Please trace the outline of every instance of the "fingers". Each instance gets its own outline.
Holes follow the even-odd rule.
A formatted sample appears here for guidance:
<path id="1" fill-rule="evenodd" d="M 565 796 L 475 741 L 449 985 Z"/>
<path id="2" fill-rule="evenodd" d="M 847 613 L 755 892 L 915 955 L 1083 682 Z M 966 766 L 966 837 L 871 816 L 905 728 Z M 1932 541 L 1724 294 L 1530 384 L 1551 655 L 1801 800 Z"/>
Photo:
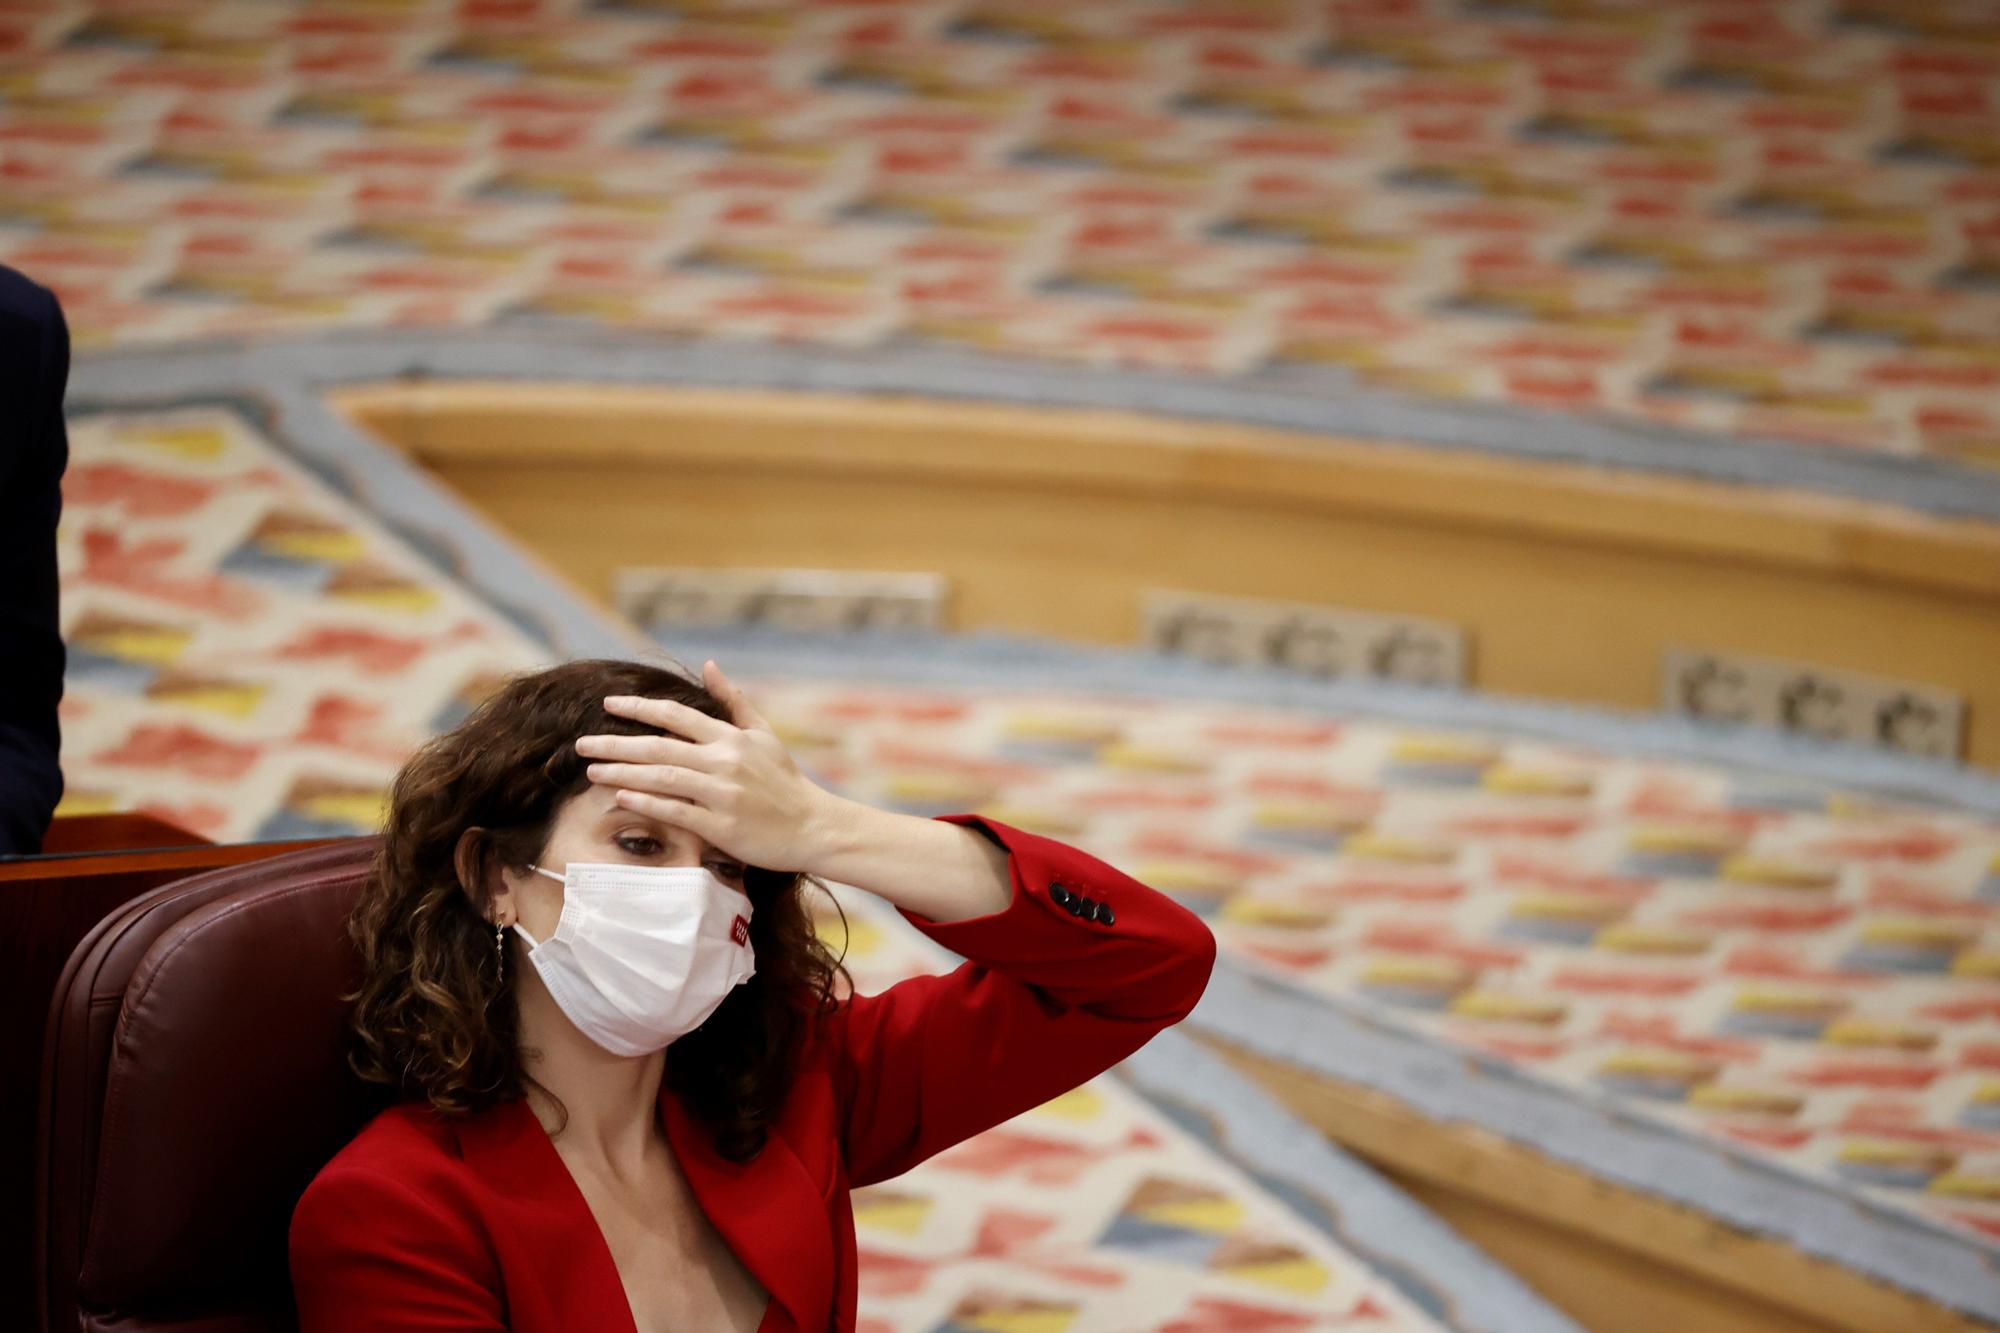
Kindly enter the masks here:
<path id="1" fill-rule="evenodd" d="M 628 789 L 620 789 L 614 797 L 620 806 L 664 823 L 689 830 L 712 845 L 719 846 L 717 818 L 708 811 L 684 801 Z"/>
<path id="2" fill-rule="evenodd" d="M 642 764 L 671 764 L 710 772 L 716 762 L 713 752 L 690 742 L 662 736 L 629 736 L 613 734 L 595 734 L 582 737 L 575 744 L 576 753 L 587 758 Z"/>
<path id="3" fill-rule="evenodd" d="M 697 742 L 716 740 L 735 729 L 731 724 L 676 701 L 632 696 L 607 696 L 604 701 L 605 712 L 628 718 L 688 737 Z"/>
<path id="4" fill-rule="evenodd" d="M 711 659 L 704 663 L 705 680 L 711 691 L 724 700 L 731 717 L 738 726 L 745 729 L 770 729 L 769 725 L 750 703 L 743 691 L 727 678 L 718 664 Z"/>
<path id="5" fill-rule="evenodd" d="M 635 792 L 677 797 L 713 807 L 720 804 L 727 790 L 723 783 L 705 774 L 674 766 L 613 763 L 593 763 L 586 768 L 586 775 L 592 783 L 620 789 L 620 793 Z"/>

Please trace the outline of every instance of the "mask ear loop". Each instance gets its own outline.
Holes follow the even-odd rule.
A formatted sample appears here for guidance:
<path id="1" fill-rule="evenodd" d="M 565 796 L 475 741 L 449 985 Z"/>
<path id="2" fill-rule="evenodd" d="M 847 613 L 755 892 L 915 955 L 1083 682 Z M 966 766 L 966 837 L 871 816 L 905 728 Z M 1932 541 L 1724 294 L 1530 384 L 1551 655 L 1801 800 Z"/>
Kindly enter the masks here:
<path id="1" fill-rule="evenodd" d="M 518 920 L 513 923 L 512 928 L 528 945 L 531 949 L 539 947 L 539 943 Z M 566 876 L 557 874 L 537 865 L 530 865 L 534 871 L 560 883 L 567 885 Z M 496 925 L 496 932 L 501 928 Z"/>

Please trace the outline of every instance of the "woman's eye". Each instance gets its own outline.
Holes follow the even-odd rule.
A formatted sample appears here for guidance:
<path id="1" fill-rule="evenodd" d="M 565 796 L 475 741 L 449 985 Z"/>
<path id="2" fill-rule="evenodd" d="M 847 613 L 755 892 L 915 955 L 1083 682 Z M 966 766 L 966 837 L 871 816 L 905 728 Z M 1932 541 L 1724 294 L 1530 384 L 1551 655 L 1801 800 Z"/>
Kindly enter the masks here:
<path id="1" fill-rule="evenodd" d="M 731 862 L 711 861 L 706 864 L 721 877 L 727 879 L 740 878 L 744 873 L 744 867 L 739 864 Z"/>
<path id="2" fill-rule="evenodd" d="M 656 854 L 662 846 L 656 839 L 639 836 L 618 839 L 619 847 L 636 856 L 650 856 Z"/>

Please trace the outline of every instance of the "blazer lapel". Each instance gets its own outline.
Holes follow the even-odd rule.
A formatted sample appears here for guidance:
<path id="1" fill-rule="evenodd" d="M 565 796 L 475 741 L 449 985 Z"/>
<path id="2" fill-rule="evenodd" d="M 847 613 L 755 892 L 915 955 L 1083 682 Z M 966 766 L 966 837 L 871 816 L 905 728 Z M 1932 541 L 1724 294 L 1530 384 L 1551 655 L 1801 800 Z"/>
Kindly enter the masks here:
<path id="1" fill-rule="evenodd" d="M 802 1161 L 782 1137 L 773 1131 L 759 1155 L 748 1163 L 733 1163 L 715 1152 L 711 1135 L 671 1090 L 663 1089 L 660 1100 L 663 1125 L 683 1172 L 706 1215 L 746 1267 L 764 1286 L 774 1303 L 786 1311 L 794 1328 L 808 1330 L 832 1327 L 835 1251 L 826 1202 Z"/>
<path id="2" fill-rule="evenodd" d="M 503 1263 L 526 1265 L 556 1327 L 634 1333 L 630 1305 L 610 1250 L 583 1194 L 524 1099 L 512 1099 L 459 1122 L 457 1132 L 465 1160 L 499 1197 L 504 1226 L 496 1228 L 496 1240 L 504 1245 Z M 510 1305 L 516 1288 L 530 1285 L 509 1281 Z"/>

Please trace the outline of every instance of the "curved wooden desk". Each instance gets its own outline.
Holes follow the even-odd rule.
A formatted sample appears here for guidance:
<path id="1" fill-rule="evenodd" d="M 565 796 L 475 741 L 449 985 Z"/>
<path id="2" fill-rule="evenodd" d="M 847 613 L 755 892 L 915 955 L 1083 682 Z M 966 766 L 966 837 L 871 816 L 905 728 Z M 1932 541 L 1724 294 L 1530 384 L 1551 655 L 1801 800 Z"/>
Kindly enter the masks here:
<path id="1" fill-rule="evenodd" d="M 335 406 L 427 467 L 594 596 L 606 597 L 620 565 L 683 564 L 941 571 L 952 581 L 956 628 L 997 628 L 1119 644 L 1137 638 L 1141 588 L 1155 586 L 1437 617 L 1464 626 L 1473 642 L 1472 685 L 1491 692 L 1644 709 L 1657 705 L 1664 650 L 1677 644 L 1783 658 L 1942 686 L 1968 701 L 1970 759 L 2000 764 L 2000 525 L 1927 517 L 1894 507 L 1815 495 L 1125 413 L 905 399 L 672 388 L 457 382 L 365 385 L 335 392 Z"/>

